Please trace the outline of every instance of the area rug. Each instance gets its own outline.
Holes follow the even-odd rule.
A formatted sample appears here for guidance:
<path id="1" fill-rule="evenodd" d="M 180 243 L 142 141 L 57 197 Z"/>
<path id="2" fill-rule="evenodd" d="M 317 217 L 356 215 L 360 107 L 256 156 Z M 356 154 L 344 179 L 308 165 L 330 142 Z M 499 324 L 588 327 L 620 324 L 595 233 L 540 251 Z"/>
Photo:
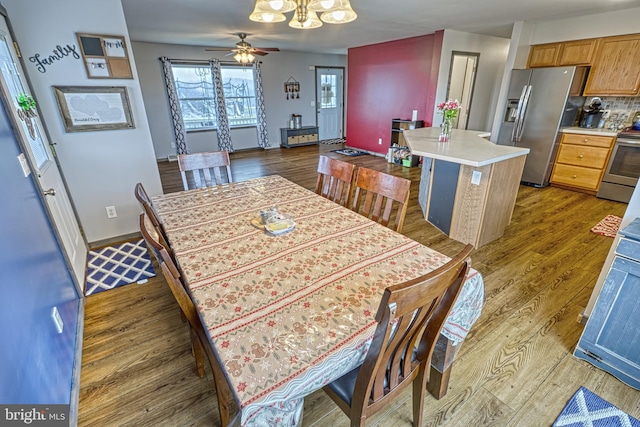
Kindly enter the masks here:
<path id="1" fill-rule="evenodd" d="M 608 215 L 590 230 L 597 234 L 603 235 L 609 237 L 615 237 L 621 224 L 622 218 L 614 215 Z"/>
<path id="2" fill-rule="evenodd" d="M 88 255 L 87 272 L 85 295 L 87 296 L 135 282 L 144 283 L 147 279 L 156 275 L 144 239 L 138 240 L 90 251 Z"/>
<path id="3" fill-rule="evenodd" d="M 322 144 L 326 144 L 329 145 L 345 143 L 347 139 L 343 138 L 335 138 L 333 139 L 329 139 L 318 141 Z"/>
<path id="4" fill-rule="evenodd" d="M 560 426 L 583 427 L 617 427 L 619 426 L 640 427 L 640 421 L 627 414 L 584 387 L 580 388 L 569 401 L 554 423 L 553 427 Z"/>
<path id="5" fill-rule="evenodd" d="M 353 157 L 356 156 L 367 155 L 368 153 L 353 149 L 349 149 L 345 148 L 346 149 L 332 150 L 330 151 L 335 152 L 344 155 Z"/>

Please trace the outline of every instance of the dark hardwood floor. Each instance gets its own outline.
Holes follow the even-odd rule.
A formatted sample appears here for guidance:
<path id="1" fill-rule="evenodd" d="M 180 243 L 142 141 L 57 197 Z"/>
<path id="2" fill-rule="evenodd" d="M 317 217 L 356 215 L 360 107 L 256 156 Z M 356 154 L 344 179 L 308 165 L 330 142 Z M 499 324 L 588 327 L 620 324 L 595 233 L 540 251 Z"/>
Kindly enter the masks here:
<path id="1" fill-rule="evenodd" d="M 503 237 L 478 249 L 472 254 L 473 266 L 484 275 L 487 300 L 482 315 L 461 347 L 453 369 L 448 394 L 439 401 L 426 395 L 424 425 L 431 426 L 550 426 L 567 401 L 580 386 L 585 386 L 635 417 L 640 417 L 640 392 L 625 385 L 613 377 L 571 356 L 583 328 L 576 319 L 586 305 L 613 239 L 591 233 L 589 229 L 607 214 L 623 215 L 627 205 L 553 187 L 540 189 L 521 185 L 512 221 Z M 199 426 L 219 424 L 213 381 L 208 371 L 206 378 L 197 378 L 186 326 L 180 319 L 178 308 L 162 278 L 155 277 L 143 285 L 133 284 L 88 297 L 86 302 L 79 416 L 79 424 L 89 426 Z M 319 153 L 324 153 L 353 163 L 412 179 L 411 199 L 403 230 L 404 234 L 447 255 L 453 255 L 465 245 L 448 238 L 425 221 L 417 202 L 420 168 L 402 168 L 375 156 L 345 157 L 329 151 L 341 147 L 320 145 L 286 149 L 254 150 L 232 153 L 231 158 L 234 181 L 274 174 L 279 174 L 307 188 L 314 188 Z M 303 426 L 348 426 L 348 418 L 320 391 L 305 398 Z M 368 421 L 369 426 L 411 426 L 410 387 L 403 397 Z M 159 168 L 165 193 L 183 190 L 176 162 L 159 162 Z"/>

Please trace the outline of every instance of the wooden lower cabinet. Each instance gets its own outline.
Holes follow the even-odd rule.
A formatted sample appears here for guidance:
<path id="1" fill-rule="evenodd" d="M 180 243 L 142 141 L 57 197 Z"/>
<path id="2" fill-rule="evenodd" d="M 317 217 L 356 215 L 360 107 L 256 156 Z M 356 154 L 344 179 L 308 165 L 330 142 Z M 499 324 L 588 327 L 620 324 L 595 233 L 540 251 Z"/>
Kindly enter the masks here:
<path id="1" fill-rule="evenodd" d="M 640 303 L 640 233 L 640 219 L 636 219 L 619 232 L 622 236 L 615 250 L 615 257 L 584 330 L 575 350 L 574 355 L 613 375 L 630 386 L 640 390 Z"/>
<path id="2" fill-rule="evenodd" d="M 596 195 L 599 188 L 615 137 L 605 136 L 596 136 L 585 134 L 572 134 L 563 134 L 550 181 L 552 185 L 563 187 Z"/>
<path id="3" fill-rule="evenodd" d="M 281 146 L 288 148 L 295 146 L 311 145 L 318 144 L 319 140 L 318 136 L 319 130 L 317 126 L 304 126 L 297 129 L 285 128 L 281 128 Z"/>

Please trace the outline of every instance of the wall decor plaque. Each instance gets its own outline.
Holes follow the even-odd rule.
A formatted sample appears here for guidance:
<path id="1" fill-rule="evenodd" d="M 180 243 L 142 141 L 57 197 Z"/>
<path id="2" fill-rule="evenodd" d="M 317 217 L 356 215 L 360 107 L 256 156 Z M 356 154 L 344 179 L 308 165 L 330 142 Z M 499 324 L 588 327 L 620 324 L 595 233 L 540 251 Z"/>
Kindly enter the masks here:
<path id="1" fill-rule="evenodd" d="M 125 129 L 131 129 L 135 127 L 133 121 L 130 104 L 126 87 L 88 86 L 54 86 L 55 95 L 63 120 L 66 132 L 91 131 Z"/>
<path id="2" fill-rule="evenodd" d="M 76 33 L 88 78 L 110 78 L 129 79 L 133 78 L 124 36 L 101 35 L 81 33 Z"/>

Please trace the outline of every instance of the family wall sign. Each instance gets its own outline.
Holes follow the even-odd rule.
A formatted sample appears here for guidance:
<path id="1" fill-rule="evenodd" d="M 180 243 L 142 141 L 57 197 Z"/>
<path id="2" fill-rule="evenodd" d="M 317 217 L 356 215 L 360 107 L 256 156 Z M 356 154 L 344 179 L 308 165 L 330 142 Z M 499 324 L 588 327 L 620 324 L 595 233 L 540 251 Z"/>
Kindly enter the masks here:
<path id="1" fill-rule="evenodd" d="M 29 56 L 29 61 L 34 63 L 38 71 L 46 74 L 47 68 L 70 56 L 76 59 L 80 59 L 80 55 L 77 51 L 77 46 L 68 44 L 65 46 L 57 45 L 50 55 L 46 56 L 42 56 L 38 53 L 30 57 Z"/>

